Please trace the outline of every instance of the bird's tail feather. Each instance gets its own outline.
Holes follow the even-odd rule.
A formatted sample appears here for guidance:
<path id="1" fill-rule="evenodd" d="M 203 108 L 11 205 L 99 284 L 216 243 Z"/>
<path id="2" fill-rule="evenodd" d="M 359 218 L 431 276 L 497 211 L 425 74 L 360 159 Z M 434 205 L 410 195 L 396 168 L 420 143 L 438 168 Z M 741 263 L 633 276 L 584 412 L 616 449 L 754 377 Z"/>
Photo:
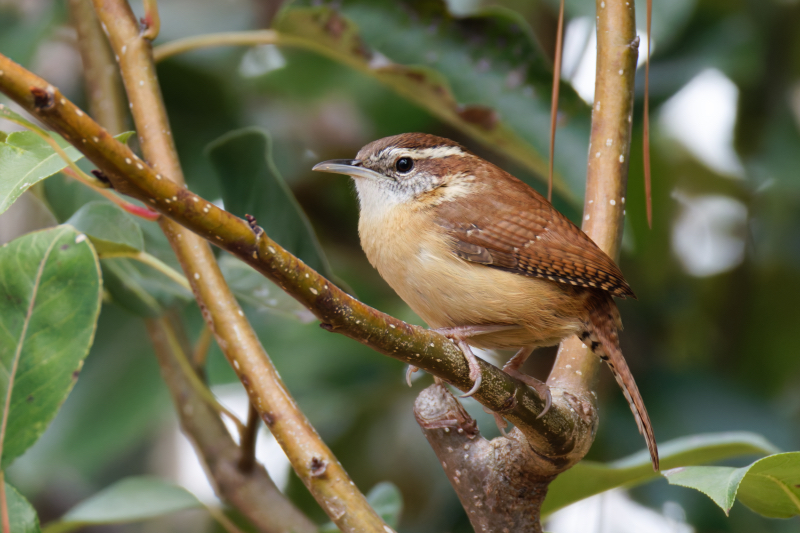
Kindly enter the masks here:
<path id="1" fill-rule="evenodd" d="M 622 328 L 618 310 L 610 296 L 603 294 L 594 299 L 587 329 L 583 336 L 585 342 L 589 341 L 592 351 L 607 363 L 623 392 L 634 416 L 640 433 L 644 436 L 651 458 L 654 470 L 659 471 L 659 459 L 656 441 L 651 423 L 642 398 L 631 372 L 619 347 L 618 330 Z"/>

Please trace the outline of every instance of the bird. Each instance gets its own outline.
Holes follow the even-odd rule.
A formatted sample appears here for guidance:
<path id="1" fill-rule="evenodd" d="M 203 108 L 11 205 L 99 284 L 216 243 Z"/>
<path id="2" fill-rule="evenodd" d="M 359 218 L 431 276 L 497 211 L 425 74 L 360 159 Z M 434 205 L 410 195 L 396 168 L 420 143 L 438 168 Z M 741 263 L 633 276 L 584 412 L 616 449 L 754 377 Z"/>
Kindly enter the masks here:
<path id="1" fill-rule="evenodd" d="M 312 170 L 352 176 L 360 205 L 358 229 L 363 251 L 385 281 L 431 328 L 451 338 L 463 350 L 473 383 L 469 396 L 481 387 L 480 369 L 471 348 L 519 350 L 502 369 L 533 387 L 546 400 L 545 413 L 551 403 L 548 385 L 521 373 L 519 369 L 535 347 L 555 345 L 575 334 L 609 366 L 625 396 L 649 450 L 654 470 L 659 468 L 657 445 L 646 407 L 618 343 L 622 323 L 614 298 L 636 297 L 616 263 L 583 232 L 532 187 L 452 140 L 424 133 L 406 133 L 376 140 L 361 148 L 354 159 L 329 160 L 315 165 Z"/>

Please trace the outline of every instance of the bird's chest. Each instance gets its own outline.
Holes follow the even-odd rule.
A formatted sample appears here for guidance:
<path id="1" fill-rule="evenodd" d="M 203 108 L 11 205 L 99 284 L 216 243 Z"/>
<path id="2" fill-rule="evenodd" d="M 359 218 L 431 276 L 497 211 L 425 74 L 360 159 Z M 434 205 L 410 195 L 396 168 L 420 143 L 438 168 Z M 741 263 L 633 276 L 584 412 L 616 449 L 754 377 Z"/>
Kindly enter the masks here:
<path id="1" fill-rule="evenodd" d="M 400 208 L 392 212 L 373 215 L 362 213 L 359 225 L 359 230 L 362 246 L 370 262 L 379 272 L 384 279 L 412 309 L 432 327 L 444 327 L 450 325 L 453 308 L 460 290 L 459 282 L 463 280 L 459 273 L 453 271 L 453 263 L 461 262 L 448 249 L 444 235 L 436 229 L 430 217 L 423 213 L 404 213 Z"/>

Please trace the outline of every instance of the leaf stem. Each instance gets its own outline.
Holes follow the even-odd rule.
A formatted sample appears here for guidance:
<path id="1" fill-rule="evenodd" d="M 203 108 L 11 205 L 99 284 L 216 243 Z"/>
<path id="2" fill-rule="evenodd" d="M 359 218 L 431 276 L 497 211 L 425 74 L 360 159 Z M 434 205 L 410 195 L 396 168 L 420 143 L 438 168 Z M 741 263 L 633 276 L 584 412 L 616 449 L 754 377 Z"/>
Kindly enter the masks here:
<path id="1" fill-rule="evenodd" d="M 143 0 L 143 3 L 145 15 L 142 21 L 145 28 L 142 34 L 142 38 L 152 41 L 156 39 L 160 31 L 160 19 L 157 0 Z"/>
<path id="2" fill-rule="evenodd" d="M 279 33 L 273 30 L 255 30 L 253 31 L 229 32 L 207 34 L 178 39 L 155 47 L 153 51 L 153 58 L 155 62 L 160 62 L 170 57 L 191 51 L 207 48 L 226 46 L 251 46 L 265 44 L 279 44 Z"/>
<path id="3" fill-rule="evenodd" d="M 245 431 L 245 426 L 234 414 L 220 403 L 206 385 L 196 373 L 176 336 L 174 329 L 167 319 L 161 317 L 160 321 L 169 347 L 188 381 L 197 394 L 205 400 L 216 412 L 221 413 L 228 417 L 236 426 L 237 430 L 240 434 Z"/>
<path id="4" fill-rule="evenodd" d="M 8 506 L 6 498 L 4 471 L 0 468 L 0 520 L 2 523 L 3 533 L 11 533 L 10 526 L 10 519 L 8 510 Z"/>
<path id="5" fill-rule="evenodd" d="M 203 368 L 205 365 L 208 352 L 213 338 L 213 334 L 206 323 L 204 325 L 193 351 L 193 358 L 192 356 L 193 365 L 197 368 Z"/>
<path id="6" fill-rule="evenodd" d="M 190 292 L 192 292 L 192 288 L 186 277 L 156 257 L 144 251 L 141 251 L 137 253 L 123 256 L 129 257 L 149 266 L 165 275 L 185 289 Z"/>
<path id="7" fill-rule="evenodd" d="M 115 194 L 108 188 L 100 188 L 95 186 L 94 182 L 85 180 L 86 173 L 82 175 L 76 173 L 70 168 L 64 168 L 61 172 L 97 192 L 107 199 L 127 212 L 133 215 L 146 220 L 152 221 L 159 220 L 160 214 L 146 207 L 141 207 L 126 201 Z"/>

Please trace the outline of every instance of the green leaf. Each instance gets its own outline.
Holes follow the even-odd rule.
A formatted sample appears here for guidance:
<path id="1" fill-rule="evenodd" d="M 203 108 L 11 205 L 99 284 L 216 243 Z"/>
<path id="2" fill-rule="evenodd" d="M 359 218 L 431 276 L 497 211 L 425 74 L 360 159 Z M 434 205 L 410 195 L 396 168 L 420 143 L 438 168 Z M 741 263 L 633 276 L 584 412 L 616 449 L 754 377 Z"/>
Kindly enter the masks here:
<path id="1" fill-rule="evenodd" d="M 659 474 L 653 471 L 648 454 L 646 450 L 617 461 L 605 464 L 585 460 L 557 477 L 550 487 L 542 509 L 542 515 L 546 516 L 572 503 L 613 488 L 622 486 L 631 487 L 656 478 Z M 706 434 L 680 438 L 659 445 L 661 465 L 667 468 L 717 461 L 737 456 L 770 454 L 779 451 L 774 446 L 761 436 L 746 432 L 732 432 L 728 433 Z"/>
<path id="2" fill-rule="evenodd" d="M 800 452 L 790 452 L 767 456 L 743 468 L 723 467 L 693 466 L 674 469 L 662 472 L 671 484 L 694 488 L 708 495 L 727 515 L 737 496 L 741 502 L 754 511 L 765 516 L 775 518 L 789 518 L 800 515 Z"/>
<path id="3" fill-rule="evenodd" d="M 108 202 L 96 201 L 85 204 L 66 222 L 87 235 L 91 240 L 97 252 L 102 256 L 108 256 L 118 254 L 129 254 L 136 253 L 144 249 L 144 241 L 142 231 L 138 223 L 133 217 L 117 206 Z"/>
<path id="4" fill-rule="evenodd" d="M 0 145 L 0 213 L 4 212 L 18 197 L 34 184 L 62 170 L 67 164 L 40 135 L 33 131 L 11 132 Z M 77 161 L 83 158 L 82 154 L 59 135 L 53 132 L 46 132 L 0 103 L 0 118 L 5 118 L 30 129 L 49 135 L 63 148 L 70 161 Z M 133 132 L 127 132 L 114 137 L 122 142 L 126 142 Z"/>
<path id="5" fill-rule="evenodd" d="M 689 466 L 667 470 L 661 473 L 673 484 L 694 488 L 704 493 L 709 497 L 728 514 L 734 502 L 738 488 L 749 467 L 741 468 L 706 466 Z"/>
<path id="6" fill-rule="evenodd" d="M 40 528 L 39 519 L 34 509 L 31 505 L 14 487 L 5 482 L 5 491 L 6 503 L 8 511 L 11 532 L 16 533 L 40 533 Z"/>
<path id="7" fill-rule="evenodd" d="M 207 154 L 218 176 L 225 208 L 240 217 L 249 214 L 255 216 L 259 224 L 273 240 L 301 259 L 308 265 L 330 279 L 332 275 L 329 264 L 307 217 L 272 161 L 271 150 L 271 139 L 268 133 L 258 128 L 248 128 L 228 133 L 208 146 Z"/>
<path id="8" fill-rule="evenodd" d="M 72 388 L 93 340 L 101 303 L 102 286 L 97 256 L 86 236 L 68 225 L 25 235 L 0 248 L 0 333 L 0 407 L 4 416 L 0 442 L 3 470 L 37 440 L 54 416 Z"/>
<path id="9" fill-rule="evenodd" d="M 397 528 L 402 510 L 403 506 L 403 499 L 400 490 L 393 484 L 389 482 L 382 482 L 375 485 L 369 492 L 366 497 L 368 502 L 382 519 L 392 528 Z"/>
<path id="10" fill-rule="evenodd" d="M 124 523 L 141 521 L 183 510 L 203 507 L 196 497 L 182 488 L 157 478 L 149 477 L 129 477 L 115 483 L 80 503 L 67 512 L 58 524 L 54 524 L 53 530 L 68 531 L 87 525 Z"/>
<path id="11" fill-rule="evenodd" d="M 36 133 L 28 131 L 10 133 L 4 142 L 0 142 L 0 213 L 4 212 L 20 196 L 36 183 L 62 170 L 66 165 L 62 158 Z M 83 157 L 78 150 L 70 146 L 62 137 L 52 134 L 59 145 L 65 148 L 65 151 L 73 162 Z"/>
<path id="12" fill-rule="evenodd" d="M 255 310 L 278 314 L 296 319 L 303 323 L 309 323 L 315 320 L 314 315 L 298 302 L 250 266 L 235 258 L 226 254 L 219 259 L 219 264 L 225 278 L 234 294 L 242 304 L 252 306 Z"/>
<path id="13" fill-rule="evenodd" d="M 341 12 L 328 7 L 296 7 L 287 9 L 276 25 L 282 43 L 310 49 L 369 75 L 412 102 L 491 148 L 499 150 L 534 172 L 546 176 L 549 139 L 550 100 L 552 76 L 549 64 L 541 54 L 528 25 L 518 14 L 498 8 L 488 9 L 477 15 L 461 18 L 450 15 L 443 1 L 409 3 L 384 0 L 346 0 L 341 3 Z M 582 197 L 590 122 L 589 108 L 568 84 L 562 84 L 554 188 L 574 200 Z"/>

